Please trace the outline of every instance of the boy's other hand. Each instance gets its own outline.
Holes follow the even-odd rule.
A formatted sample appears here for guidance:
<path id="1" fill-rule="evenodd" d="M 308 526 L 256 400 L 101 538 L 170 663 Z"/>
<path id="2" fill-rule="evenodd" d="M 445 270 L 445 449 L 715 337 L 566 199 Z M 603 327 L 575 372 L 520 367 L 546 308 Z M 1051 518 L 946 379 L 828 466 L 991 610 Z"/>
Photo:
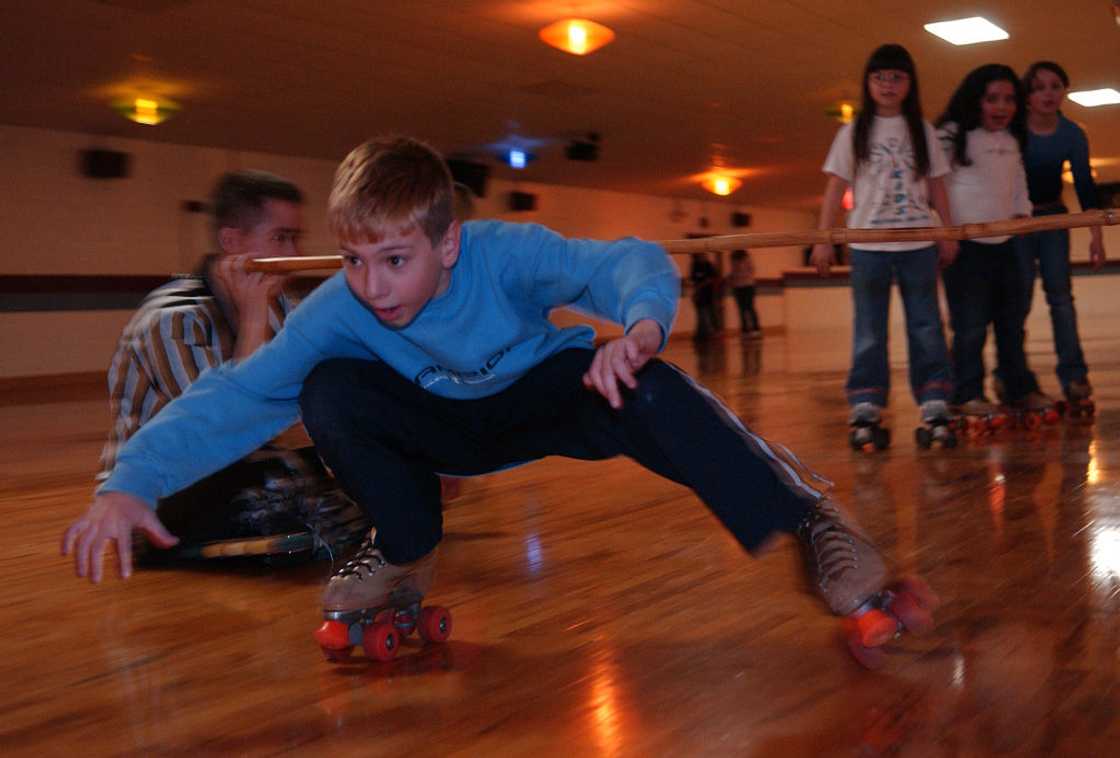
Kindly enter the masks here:
<path id="1" fill-rule="evenodd" d="M 80 577 L 88 576 L 93 583 L 99 583 L 102 577 L 103 556 L 106 544 L 111 540 L 116 542 L 120 576 L 128 579 L 132 570 L 132 534 L 135 529 L 142 531 L 158 548 L 169 548 L 178 543 L 179 539 L 169 533 L 153 511 L 144 501 L 123 492 L 109 492 L 95 497 L 88 511 L 64 532 L 61 549 L 62 555 L 74 554 L 76 575 Z"/>
<path id="2" fill-rule="evenodd" d="M 634 324 L 626 335 L 607 342 L 598 349 L 590 367 L 583 377 L 584 386 L 602 395 L 615 410 L 620 409 L 622 405 L 621 391 L 618 385 L 619 380 L 632 390 L 637 387 L 636 373 L 657 353 L 662 341 L 661 328 L 654 320 L 645 319 Z"/>
<path id="3" fill-rule="evenodd" d="M 946 268 L 954 262 L 959 253 L 959 242 L 955 240 L 944 240 L 937 242 L 939 257 L 939 263 L 941 268 Z"/>
<path id="4" fill-rule="evenodd" d="M 820 276 L 825 277 L 829 275 L 831 266 L 835 263 L 835 252 L 832 245 L 823 243 L 819 243 L 813 246 L 811 257 L 811 263 L 817 270 Z"/>

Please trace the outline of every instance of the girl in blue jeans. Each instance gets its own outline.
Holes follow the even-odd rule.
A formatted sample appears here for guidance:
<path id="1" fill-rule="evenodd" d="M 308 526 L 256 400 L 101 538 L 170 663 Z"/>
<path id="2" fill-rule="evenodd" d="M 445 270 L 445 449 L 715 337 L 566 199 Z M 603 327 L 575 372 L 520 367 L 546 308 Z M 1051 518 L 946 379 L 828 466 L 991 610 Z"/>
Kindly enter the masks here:
<path id="1" fill-rule="evenodd" d="M 846 190 L 851 186 L 854 203 L 847 220 L 848 228 L 897 229 L 951 224 L 949 206 L 942 178 L 950 170 L 944 155 L 938 148 L 933 128 L 922 117 L 916 67 L 907 50 L 891 43 L 874 50 L 864 69 L 861 111 L 856 121 L 839 129 L 823 168 L 828 178 L 819 221 L 820 229 L 833 226 Z M 922 423 L 941 426 L 948 416 L 947 400 L 952 390 L 951 372 L 937 298 L 938 263 L 949 265 L 957 254 L 957 243 L 950 241 L 935 245 L 919 242 L 859 243 L 852 245 L 852 295 L 855 314 L 852 364 L 846 387 L 849 404 L 853 446 L 862 447 L 864 435 L 877 428 L 890 391 L 887 336 L 891 282 L 897 280 L 905 308 L 912 393 L 920 407 Z M 811 261 L 824 276 L 835 261 L 832 245 L 815 245 Z"/>
<path id="2" fill-rule="evenodd" d="M 1070 78 L 1060 65 L 1046 60 L 1031 64 L 1022 78 L 1022 84 L 1028 94 L 1027 132 L 1028 136 L 1024 161 L 1033 216 L 1042 216 L 1069 212 L 1062 200 L 1062 166 L 1068 160 L 1073 176 L 1076 193 L 1082 210 L 1098 208 L 1099 202 L 1090 167 L 1088 140 L 1081 128 L 1061 113 Z M 1030 310 L 1036 272 L 1040 272 L 1050 312 L 1054 344 L 1058 359 L 1056 371 L 1063 392 L 1073 408 L 1092 408 L 1088 370 L 1080 343 L 1070 275 L 1070 235 L 1068 230 L 1053 230 L 1026 235 L 1019 240 L 1019 252 L 1024 294 L 1024 322 Z M 1090 260 L 1096 269 L 1103 265 L 1106 256 L 1100 227 L 1090 227 Z"/>

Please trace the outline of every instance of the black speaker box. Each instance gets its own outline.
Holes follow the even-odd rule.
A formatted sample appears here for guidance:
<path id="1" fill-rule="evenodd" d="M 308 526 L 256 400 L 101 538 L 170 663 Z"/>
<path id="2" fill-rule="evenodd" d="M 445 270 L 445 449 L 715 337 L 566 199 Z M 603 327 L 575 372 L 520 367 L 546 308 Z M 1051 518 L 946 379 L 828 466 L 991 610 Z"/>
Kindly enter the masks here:
<path id="1" fill-rule="evenodd" d="M 486 196 L 488 179 L 490 172 L 489 166 L 477 162 L 459 159 L 449 159 L 447 163 L 454 181 L 458 182 L 468 187 L 476 197 L 482 198 Z"/>
<path id="2" fill-rule="evenodd" d="M 531 193 L 516 191 L 509 192 L 508 203 L 510 211 L 532 211 L 537 209 L 537 196 Z"/>
<path id="3" fill-rule="evenodd" d="M 1097 186 L 1098 200 L 1102 208 L 1120 208 L 1120 182 L 1098 183 Z"/>
<path id="4" fill-rule="evenodd" d="M 82 175 L 88 178 L 99 179 L 112 179 L 125 178 L 129 175 L 130 167 L 130 155 L 123 152 L 101 149 L 88 149 L 80 152 L 80 170 Z"/>
<path id="5" fill-rule="evenodd" d="M 732 212 L 730 219 L 731 227 L 747 227 L 751 225 L 751 214 L 744 212 Z"/>

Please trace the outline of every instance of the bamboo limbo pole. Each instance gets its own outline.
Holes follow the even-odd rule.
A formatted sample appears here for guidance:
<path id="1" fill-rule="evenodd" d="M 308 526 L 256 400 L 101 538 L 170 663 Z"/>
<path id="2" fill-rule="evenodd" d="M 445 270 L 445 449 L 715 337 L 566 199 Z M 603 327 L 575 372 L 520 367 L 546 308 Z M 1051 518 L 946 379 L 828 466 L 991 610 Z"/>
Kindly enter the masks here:
<path id="1" fill-rule="evenodd" d="M 965 240 L 997 236 L 1025 234 L 1042 231 L 1120 224 L 1120 209 L 1107 209 L 1071 214 L 1064 214 L 946 227 L 927 227 L 887 230 L 836 228 L 795 232 L 753 233 L 661 241 L 657 242 L 670 253 L 688 253 L 721 251 L 767 247 L 800 246 L 816 244 L 846 244 L 862 242 L 932 242 L 948 240 Z M 343 262 L 340 255 L 253 259 L 246 268 L 255 271 L 281 273 L 340 268 Z"/>

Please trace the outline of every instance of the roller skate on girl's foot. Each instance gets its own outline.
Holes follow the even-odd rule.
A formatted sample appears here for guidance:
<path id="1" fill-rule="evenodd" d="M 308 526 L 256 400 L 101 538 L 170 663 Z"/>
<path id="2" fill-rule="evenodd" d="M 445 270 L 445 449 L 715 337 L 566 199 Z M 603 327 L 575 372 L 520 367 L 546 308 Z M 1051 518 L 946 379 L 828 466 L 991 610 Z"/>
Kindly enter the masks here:
<path id="1" fill-rule="evenodd" d="M 809 583 L 834 614 L 843 618 L 842 631 L 847 646 L 857 660 L 867 668 L 876 668 L 884 662 L 884 646 L 905 631 L 920 635 L 930 631 L 934 625 L 932 613 L 939 604 L 938 598 L 923 580 L 914 576 L 892 581 L 882 557 L 870 541 L 839 509 L 835 503 L 826 499 L 818 501 L 798 525 L 796 533 Z"/>
<path id="2" fill-rule="evenodd" d="M 852 406 L 849 417 L 849 442 L 853 450 L 868 452 L 886 449 L 890 443 L 890 434 L 889 430 L 881 426 L 881 408 L 871 403 L 863 402 Z"/>
<path id="3" fill-rule="evenodd" d="M 919 408 L 921 425 L 915 431 L 915 439 L 918 446 L 923 449 L 938 448 L 956 448 L 957 439 L 952 427 L 951 419 L 947 403 L 943 399 L 924 401 Z"/>
<path id="4" fill-rule="evenodd" d="M 449 638 L 451 630 L 451 616 L 445 608 L 434 606 L 421 607 L 421 603 L 434 577 L 435 551 L 417 561 L 401 565 L 390 564 L 374 545 L 372 532 L 364 541 L 355 556 L 331 577 L 323 594 L 324 623 L 313 634 L 329 661 L 347 660 L 355 645 L 361 644 L 367 656 L 385 662 L 395 657 L 402 639 L 416 630 L 425 641 L 442 642 Z"/>
<path id="5" fill-rule="evenodd" d="M 1053 400 L 1048 396 L 1036 390 L 1027 394 L 1027 395 L 1011 404 L 1017 414 L 1019 422 L 1026 428 L 1032 430 L 1040 428 L 1045 424 L 1050 425 L 1056 423 L 1060 418 L 1060 413 Z"/>
<path id="6" fill-rule="evenodd" d="M 998 430 L 1006 426 L 1008 419 L 1007 415 L 998 407 L 990 402 L 985 397 L 981 396 L 969 400 L 959 405 L 954 409 L 958 419 L 958 427 L 971 440 Z"/>
<path id="7" fill-rule="evenodd" d="M 1071 419 L 1090 418 L 1095 414 L 1095 405 L 1092 395 L 1092 387 L 1087 380 L 1071 381 L 1064 389 L 1065 400 L 1058 403 L 1058 411 Z"/>

